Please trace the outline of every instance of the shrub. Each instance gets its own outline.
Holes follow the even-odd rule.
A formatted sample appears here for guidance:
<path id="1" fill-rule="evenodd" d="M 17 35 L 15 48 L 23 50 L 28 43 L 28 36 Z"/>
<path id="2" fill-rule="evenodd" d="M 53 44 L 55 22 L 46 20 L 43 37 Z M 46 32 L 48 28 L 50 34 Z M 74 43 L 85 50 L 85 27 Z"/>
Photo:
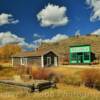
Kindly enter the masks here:
<path id="1" fill-rule="evenodd" d="M 35 70 L 35 67 L 33 71 L 32 69 L 32 77 L 35 79 L 43 80 L 47 80 L 48 79 L 51 72 L 49 70 L 41 68 L 36 68 Z"/>
<path id="2" fill-rule="evenodd" d="M 43 80 L 47 80 L 57 82 L 59 82 L 61 78 L 61 75 L 56 73 L 56 72 L 53 71 L 47 68 L 41 68 L 37 67 L 36 69 L 36 67 L 34 68 L 33 66 L 32 71 L 32 75 L 33 79 Z"/>
<path id="3" fill-rule="evenodd" d="M 63 77 L 63 75 L 56 73 L 52 72 L 52 74 L 51 72 L 48 78 L 48 80 L 52 81 L 56 83 L 61 82 Z"/>
<path id="4" fill-rule="evenodd" d="M 100 70 L 96 69 L 87 69 L 81 72 L 81 77 L 84 84 L 86 86 L 93 88 L 94 87 L 98 87 L 98 84 L 100 84 Z"/>

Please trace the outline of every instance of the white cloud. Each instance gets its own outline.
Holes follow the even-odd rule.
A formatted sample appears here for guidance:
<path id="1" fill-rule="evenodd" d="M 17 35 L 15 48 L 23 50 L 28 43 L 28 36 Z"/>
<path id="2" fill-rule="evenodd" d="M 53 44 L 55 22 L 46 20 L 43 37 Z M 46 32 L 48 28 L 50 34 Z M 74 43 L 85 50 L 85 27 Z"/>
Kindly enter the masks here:
<path id="1" fill-rule="evenodd" d="M 34 32 L 33 37 L 40 38 L 41 36 L 39 34 L 35 33 Z"/>
<path id="2" fill-rule="evenodd" d="M 67 35 L 63 34 L 58 34 L 50 39 L 38 39 L 33 41 L 33 43 L 29 43 L 25 41 L 25 39 L 14 34 L 9 31 L 7 32 L 0 32 L 0 46 L 3 46 L 7 44 L 14 44 L 15 43 L 19 45 L 24 49 L 34 49 L 41 45 L 42 42 L 49 43 L 57 42 L 61 40 L 67 39 L 69 37 Z"/>
<path id="3" fill-rule="evenodd" d="M 67 8 L 63 6 L 61 7 L 57 5 L 49 4 L 47 5 L 49 6 L 47 6 L 43 9 L 37 14 L 37 17 L 40 22 L 40 25 L 44 27 L 53 26 L 51 27 L 61 26 L 67 24 L 68 22 L 69 21 L 67 16 L 66 15 Z"/>
<path id="4" fill-rule="evenodd" d="M 17 44 L 19 45 L 24 49 L 35 49 L 37 46 L 32 43 L 28 43 L 24 41 Z"/>
<path id="5" fill-rule="evenodd" d="M 100 35 L 100 29 L 99 29 L 95 30 L 95 31 L 90 34 L 92 35 Z"/>
<path id="6" fill-rule="evenodd" d="M 12 14 L 1 13 L 0 16 L 0 27 L 1 25 L 10 24 L 15 24 L 19 22 L 19 20 L 16 20 L 14 19 Z"/>
<path id="7" fill-rule="evenodd" d="M 52 43 L 57 42 L 61 40 L 67 39 L 69 37 L 67 35 L 63 34 L 58 34 L 56 35 L 50 39 L 39 39 L 38 42 L 41 41 L 39 42 Z"/>
<path id="8" fill-rule="evenodd" d="M 34 40 L 33 42 L 36 47 L 40 46 L 41 44 L 44 40 L 42 39 L 36 39 L 38 40 Z"/>
<path id="9" fill-rule="evenodd" d="M 100 0 L 86 0 L 87 4 L 90 5 L 90 6 L 93 10 L 92 15 L 90 19 L 90 21 L 93 21 L 100 20 Z"/>
<path id="10" fill-rule="evenodd" d="M 25 39 L 21 37 L 16 36 L 18 35 L 13 34 L 9 31 L 7 32 L 1 32 L 0 35 L 0 46 L 3 46 L 7 44 L 11 44 L 16 43 L 22 47 L 23 49 L 30 48 L 34 48 L 35 47 L 34 44 L 30 44 L 26 42 L 25 43 Z"/>

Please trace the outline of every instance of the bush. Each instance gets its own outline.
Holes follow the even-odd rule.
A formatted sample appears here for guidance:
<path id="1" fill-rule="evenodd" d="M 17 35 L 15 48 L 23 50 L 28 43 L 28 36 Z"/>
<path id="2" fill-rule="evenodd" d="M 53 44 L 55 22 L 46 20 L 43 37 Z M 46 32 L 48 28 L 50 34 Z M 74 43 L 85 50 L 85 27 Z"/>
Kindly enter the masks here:
<path id="1" fill-rule="evenodd" d="M 35 67 L 33 71 L 32 69 L 32 75 L 33 79 L 46 80 L 48 79 L 51 72 L 49 70 L 41 68 L 36 68 L 35 70 Z"/>
<path id="2" fill-rule="evenodd" d="M 49 75 L 48 80 L 52 81 L 56 83 L 61 82 L 61 81 L 63 77 L 63 75 L 56 73 L 53 72 Z"/>
<path id="3" fill-rule="evenodd" d="M 41 68 L 37 67 L 38 68 L 33 68 L 32 71 L 32 75 L 33 79 L 42 80 L 49 80 L 50 81 L 59 82 L 61 78 L 61 75 L 56 73 L 56 72 L 53 71 L 49 69 L 45 68 Z"/>
<path id="4" fill-rule="evenodd" d="M 96 69 L 87 69 L 81 72 L 81 77 L 83 82 L 85 86 L 92 87 L 90 88 L 98 87 L 98 86 L 100 83 L 100 70 Z"/>

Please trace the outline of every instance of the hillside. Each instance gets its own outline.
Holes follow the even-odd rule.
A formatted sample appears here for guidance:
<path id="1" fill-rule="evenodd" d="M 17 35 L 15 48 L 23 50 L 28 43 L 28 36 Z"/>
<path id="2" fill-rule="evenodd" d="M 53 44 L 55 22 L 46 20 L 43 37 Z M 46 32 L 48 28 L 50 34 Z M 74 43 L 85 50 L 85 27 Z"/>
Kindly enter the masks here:
<path id="1" fill-rule="evenodd" d="M 79 37 L 71 37 L 65 40 L 60 41 L 55 43 L 42 43 L 42 44 L 38 50 L 42 50 L 45 49 L 50 50 L 50 49 L 55 51 L 55 52 L 59 54 L 60 57 L 63 57 L 64 55 L 69 53 L 69 46 L 80 44 L 90 44 L 92 47 L 92 52 L 96 54 L 96 56 L 99 56 L 100 54 L 100 36 L 81 36 Z"/>

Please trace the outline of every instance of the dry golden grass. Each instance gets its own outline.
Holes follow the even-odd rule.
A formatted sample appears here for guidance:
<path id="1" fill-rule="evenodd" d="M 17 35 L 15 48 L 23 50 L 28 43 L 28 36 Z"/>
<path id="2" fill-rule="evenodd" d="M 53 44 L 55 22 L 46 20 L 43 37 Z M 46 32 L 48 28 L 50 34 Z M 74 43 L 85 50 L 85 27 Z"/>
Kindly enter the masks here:
<path id="1" fill-rule="evenodd" d="M 67 67 L 63 66 L 65 67 L 61 66 L 58 66 L 60 67 L 51 67 L 50 70 L 51 70 L 58 73 L 66 75 L 73 74 L 80 72 L 80 71 L 84 69 L 78 68 L 72 68 L 65 66 Z"/>
<path id="2" fill-rule="evenodd" d="M 19 88 L 20 87 L 15 87 L 4 85 L 0 85 L 0 100 L 7 100 L 5 99 L 10 100 L 100 100 L 100 92 L 94 89 L 90 89 L 82 86 L 80 87 L 71 86 L 69 85 L 59 84 L 57 85 L 58 89 L 48 89 L 38 93 L 34 92 L 33 93 L 29 93 L 27 90 Z"/>
<path id="3" fill-rule="evenodd" d="M 7 67 L 0 67 L 0 79 L 12 79 L 12 78 L 16 73 L 17 72 L 13 69 L 15 68 Z"/>
<path id="4" fill-rule="evenodd" d="M 12 67 L 12 66 L 11 62 L 0 62 L 0 66 L 5 67 Z"/>
<path id="5" fill-rule="evenodd" d="M 23 89 L 19 87 L 4 85 L 0 84 L 0 100 L 100 100 L 100 91 L 99 91 L 95 89 L 85 88 L 87 87 L 81 86 L 74 86 L 63 84 L 57 84 L 57 88 L 59 89 L 48 89 L 38 93 L 29 93 L 28 90 L 23 88 Z M 56 67 L 46 68 L 51 70 L 52 70 L 52 71 L 66 75 L 78 74 L 82 71 L 88 68 L 76 68 L 64 66 L 58 66 L 60 67 Z M 11 68 L 6 68 L 8 67 L 1 69 L 0 72 L 0 78 L 5 77 L 5 78 L 9 76 L 10 77 L 14 75 L 15 73 L 13 69 Z M 37 70 L 39 68 L 33 66 L 33 70 Z"/>
<path id="6" fill-rule="evenodd" d="M 60 73 L 67 75 L 74 74 L 78 74 L 82 71 L 88 69 L 96 69 L 100 70 L 100 64 L 98 65 L 60 65 L 57 67 L 51 67 L 46 69 L 49 69 L 55 72 Z"/>

